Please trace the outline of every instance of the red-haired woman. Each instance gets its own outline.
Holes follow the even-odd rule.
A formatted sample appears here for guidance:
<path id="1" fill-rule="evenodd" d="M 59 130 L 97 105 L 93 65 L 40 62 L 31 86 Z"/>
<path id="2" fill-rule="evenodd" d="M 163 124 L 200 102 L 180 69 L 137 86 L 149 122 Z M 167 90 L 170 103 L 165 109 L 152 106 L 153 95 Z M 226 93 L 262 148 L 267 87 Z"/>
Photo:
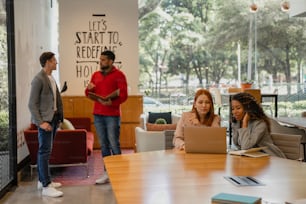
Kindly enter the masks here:
<path id="1" fill-rule="evenodd" d="M 214 113 L 214 109 L 213 100 L 211 95 L 209 91 L 205 89 L 199 89 L 196 93 L 194 99 L 192 110 L 188 112 L 184 112 L 181 117 L 177 125 L 176 130 L 174 134 L 173 143 L 175 147 L 175 148 L 183 150 L 185 148 L 184 135 L 183 130 L 185 126 L 193 126 L 216 127 L 220 127 L 220 117 Z"/>

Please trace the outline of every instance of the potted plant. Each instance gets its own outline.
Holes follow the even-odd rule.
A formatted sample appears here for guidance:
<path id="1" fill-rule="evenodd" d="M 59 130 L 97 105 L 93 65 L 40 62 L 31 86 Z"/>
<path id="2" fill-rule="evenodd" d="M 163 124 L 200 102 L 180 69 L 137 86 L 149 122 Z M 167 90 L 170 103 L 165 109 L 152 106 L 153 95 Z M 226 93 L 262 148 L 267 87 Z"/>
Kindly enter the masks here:
<path id="1" fill-rule="evenodd" d="M 252 80 L 246 80 L 248 79 L 241 81 L 241 84 L 240 85 L 243 92 L 245 89 L 249 89 L 252 88 L 253 82 Z"/>
<path id="2" fill-rule="evenodd" d="M 156 118 L 155 124 L 167 124 L 167 121 L 163 118 L 158 118 L 157 120 Z"/>

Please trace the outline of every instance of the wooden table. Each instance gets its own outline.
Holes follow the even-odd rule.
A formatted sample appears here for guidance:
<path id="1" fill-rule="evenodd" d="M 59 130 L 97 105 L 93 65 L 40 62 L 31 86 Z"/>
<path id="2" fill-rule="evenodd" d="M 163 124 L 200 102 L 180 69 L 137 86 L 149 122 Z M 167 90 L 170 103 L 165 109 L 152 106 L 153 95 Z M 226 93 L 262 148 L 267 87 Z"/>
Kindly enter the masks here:
<path id="1" fill-rule="evenodd" d="M 199 203 L 209 204 L 212 196 L 221 192 L 249 195 L 262 197 L 266 201 L 278 203 L 304 198 L 306 198 L 306 163 L 274 157 L 269 157 L 253 158 L 220 154 L 186 154 L 182 151 L 167 150 L 121 155 L 111 156 L 104 159 L 114 193 L 118 204 L 127 204 L 131 203 L 142 204 L 169 204 L 173 203 L 177 204 L 195 204 Z M 266 184 L 263 186 L 257 186 L 237 187 L 225 179 L 224 176 L 251 176 Z"/>

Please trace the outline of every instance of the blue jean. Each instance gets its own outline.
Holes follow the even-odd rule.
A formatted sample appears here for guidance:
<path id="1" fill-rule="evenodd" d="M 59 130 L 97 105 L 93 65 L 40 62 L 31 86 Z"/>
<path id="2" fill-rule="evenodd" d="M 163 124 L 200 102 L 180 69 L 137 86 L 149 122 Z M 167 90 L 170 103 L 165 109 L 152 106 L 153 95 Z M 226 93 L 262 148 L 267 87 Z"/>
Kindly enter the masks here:
<path id="1" fill-rule="evenodd" d="M 120 143 L 120 117 L 118 116 L 112 116 L 94 115 L 94 122 L 97 134 L 98 134 L 101 147 L 101 151 L 102 157 L 106 157 L 107 156 L 121 154 Z"/>
<path id="2" fill-rule="evenodd" d="M 58 117 L 57 119 L 56 115 L 50 123 L 52 127 L 52 131 L 46 131 L 38 126 L 38 138 L 39 146 L 37 156 L 37 168 L 39 179 L 43 186 L 44 187 L 48 186 L 51 182 L 51 178 L 49 165 L 49 161 L 52 150 L 53 142 L 56 132 L 58 125 Z"/>

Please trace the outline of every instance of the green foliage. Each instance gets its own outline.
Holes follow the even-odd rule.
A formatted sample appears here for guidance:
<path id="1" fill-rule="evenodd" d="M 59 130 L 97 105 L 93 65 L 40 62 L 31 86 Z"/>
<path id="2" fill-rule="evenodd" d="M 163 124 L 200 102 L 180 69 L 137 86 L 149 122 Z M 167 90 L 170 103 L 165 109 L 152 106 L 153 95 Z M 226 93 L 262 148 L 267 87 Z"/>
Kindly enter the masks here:
<path id="1" fill-rule="evenodd" d="M 287 82 L 300 79 L 302 69 L 305 65 L 306 37 L 304 30 L 306 23 L 306 19 L 300 18 L 289 18 L 287 13 L 282 12 L 279 8 L 279 1 L 274 0 L 258 3 L 260 8 L 256 14 L 250 13 L 248 8 L 250 2 L 242 0 L 233 0 L 229 1 L 217 0 L 165 0 L 160 2 L 156 9 L 151 9 L 149 13 L 139 20 L 139 31 L 141 75 L 140 79 L 144 89 L 155 83 L 155 87 L 162 86 L 161 80 L 170 78 L 172 76 L 180 76 L 188 88 L 190 78 L 197 77 L 200 85 L 205 78 L 212 83 L 217 84 L 223 79 L 230 81 L 238 78 L 237 59 L 237 45 L 239 41 L 241 48 L 241 73 L 243 77 L 247 72 L 249 39 L 252 38 L 254 44 L 255 26 L 256 21 L 257 47 L 257 59 L 256 63 L 259 76 L 267 76 L 267 74 L 272 74 L 274 81 L 279 80 L 283 75 Z M 160 75 L 157 68 L 160 64 L 168 68 Z M 251 66 L 254 67 L 254 55 Z M 205 67 L 208 67 L 208 73 L 205 73 Z M 262 71 L 266 75 L 260 75 Z M 259 83 L 264 80 L 260 78 Z"/>
<path id="2" fill-rule="evenodd" d="M 291 110 L 293 105 L 292 104 L 291 102 L 278 102 L 278 108 L 281 109 L 287 109 Z"/>
<path id="3" fill-rule="evenodd" d="M 8 145 L 9 131 L 9 117 L 8 112 L 2 111 L 0 113 L 0 151 L 4 151 L 8 149 Z"/>
<path id="4" fill-rule="evenodd" d="M 0 25 L 0 110 L 8 110 L 8 76 L 7 57 L 7 41 L 6 36 L 7 38 L 6 31 L 6 26 L 2 25 Z"/>
<path id="5" fill-rule="evenodd" d="M 167 121 L 163 118 L 158 118 L 157 120 L 156 118 L 155 124 L 167 124 Z"/>
<path id="6" fill-rule="evenodd" d="M 243 79 L 241 82 L 241 84 L 253 84 L 255 82 L 253 80 Z"/>
<path id="7" fill-rule="evenodd" d="M 292 104 L 292 109 L 295 110 L 302 110 L 300 109 L 305 110 L 306 110 L 306 101 L 305 100 L 303 101 L 297 101 L 293 103 Z"/>
<path id="8" fill-rule="evenodd" d="M 7 33 L 5 8 L 5 1 L 2 1 L 0 7 L 0 151 L 4 151 L 8 150 L 9 127 L 9 116 L 8 112 L 9 108 L 8 99 L 8 66 L 7 60 L 8 62 L 7 53 Z"/>

